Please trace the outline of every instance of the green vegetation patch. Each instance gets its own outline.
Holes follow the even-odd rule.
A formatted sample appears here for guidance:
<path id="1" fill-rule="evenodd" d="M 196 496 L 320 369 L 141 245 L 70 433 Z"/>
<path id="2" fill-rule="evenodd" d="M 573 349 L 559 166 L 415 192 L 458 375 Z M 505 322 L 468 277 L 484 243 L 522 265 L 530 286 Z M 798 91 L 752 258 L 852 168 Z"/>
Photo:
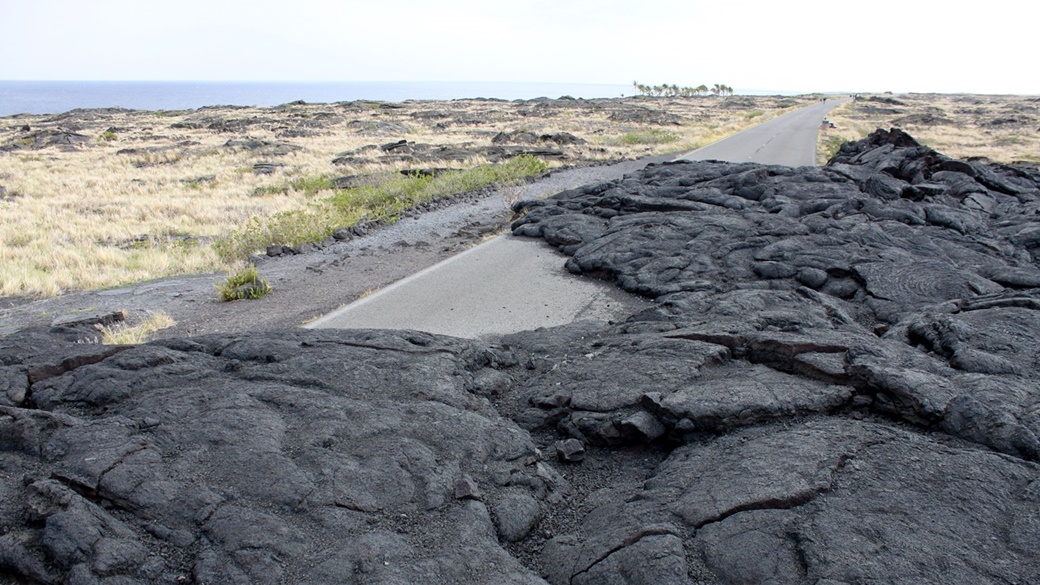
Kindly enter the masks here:
<path id="1" fill-rule="evenodd" d="M 258 299 L 266 295 L 271 289 L 269 283 L 260 277 L 254 265 L 250 264 L 229 275 L 225 281 L 217 287 L 219 299 L 224 302 L 248 299 Z"/>
<path id="2" fill-rule="evenodd" d="M 254 216 L 240 229 L 234 231 L 214 244 L 217 253 L 226 261 L 241 260 L 271 245 L 295 245 L 320 242 L 340 228 L 350 228 L 363 220 L 371 222 L 394 222 L 406 210 L 419 204 L 479 190 L 492 185 L 516 185 L 529 177 L 541 175 L 548 169 L 547 164 L 533 156 L 521 155 L 497 165 L 482 165 L 466 170 L 443 173 L 435 176 L 390 174 L 378 180 L 349 189 L 337 190 L 332 195 L 312 202 L 301 208 L 264 217 Z"/>
<path id="3" fill-rule="evenodd" d="M 649 129 L 649 130 L 629 132 L 620 136 L 619 142 L 624 145 L 637 145 L 644 144 L 648 145 L 672 143 L 679 139 L 677 136 L 660 129 Z"/>
<path id="4" fill-rule="evenodd" d="M 841 147 L 847 140 L 842 136 L 830 136 L 823 139 L 819 145 L 818 154 L 819 161 L 824 164 L 837 154 Z"/>

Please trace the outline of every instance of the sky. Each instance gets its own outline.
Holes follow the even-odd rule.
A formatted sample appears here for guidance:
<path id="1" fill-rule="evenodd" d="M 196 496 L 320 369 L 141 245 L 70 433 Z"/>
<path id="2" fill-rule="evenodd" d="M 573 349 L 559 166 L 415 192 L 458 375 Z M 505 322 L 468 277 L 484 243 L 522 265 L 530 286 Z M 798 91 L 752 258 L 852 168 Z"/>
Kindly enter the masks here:
<path id="1" fill-rule="evenodd" d="M 706 85 L 722 83 L 738 90 L 1040 94 L 1040 75 L 1035 75 L 1035 28 L 1040 19 L 1040 3 L 1016 0 L 961 3 L 925 0 L 795 0 L 777 1 L 707 0 L 363 0 L 0 0 L 0 80 L 371 81 L 478 81 Z"/>

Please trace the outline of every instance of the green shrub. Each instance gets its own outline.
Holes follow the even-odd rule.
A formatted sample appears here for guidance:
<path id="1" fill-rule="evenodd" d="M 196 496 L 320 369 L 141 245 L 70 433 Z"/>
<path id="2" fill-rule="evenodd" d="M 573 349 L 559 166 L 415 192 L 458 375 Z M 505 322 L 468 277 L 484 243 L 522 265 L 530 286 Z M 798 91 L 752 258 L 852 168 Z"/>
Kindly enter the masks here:
<path id="1" fill-rule="evenodd" d="M 392 222 L 397 220 L 405 210 L 425 202 L 448 198 L 459 194 L 476 191 L 492 185 L 506 186 L 519 184 L 529 177 L 540 175 L 548 169 L 547 164 L 534 156 L 520 155 L 500 164 L 485 164 L 467 170 L 442 173 L 437 176 L 389 174 L 365 184 L 349 189 L 337 190 L 330 196 L 314 201 L 299 209 L 282 212 L 266 217 L 254 216 L 241 228 L 220 239 L 214 244 L 216 252 L 226 261 L 237 261 L 274 244 L 294 246 L 309 242 L 318 243 L 341 227 L 349 228 L 364 220 L 374 222 Z"/>
<path id="2" fill-rule="evenodd" d="M 271 289 L 267 281 L 260 277 L 254 265 L 250 264 L 229 275 L 223 284 L 217 285 L 219 299 L 224 302 L 247 299 L 259 299 L 268 293 Z"/>

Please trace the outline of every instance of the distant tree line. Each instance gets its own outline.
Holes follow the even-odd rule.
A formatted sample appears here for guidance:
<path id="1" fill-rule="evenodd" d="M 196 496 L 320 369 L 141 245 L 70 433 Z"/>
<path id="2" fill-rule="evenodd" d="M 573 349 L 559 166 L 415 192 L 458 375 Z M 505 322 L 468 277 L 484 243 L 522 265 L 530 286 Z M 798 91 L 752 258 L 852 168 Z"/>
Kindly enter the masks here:
<path id="1" fill-rule="evenodd" d="M 735 92 L 732 87 L 717 83 L 710 87 L 703 84 L 696 87 L 680 87 L 674 84 L 655 85 L 651 86 L 633 82 L 633 86 L 641 95 L 650 96 L 677 97 L 686 97 L 706 95 L 710 94 L 715 95 L 731 95 Z"/>

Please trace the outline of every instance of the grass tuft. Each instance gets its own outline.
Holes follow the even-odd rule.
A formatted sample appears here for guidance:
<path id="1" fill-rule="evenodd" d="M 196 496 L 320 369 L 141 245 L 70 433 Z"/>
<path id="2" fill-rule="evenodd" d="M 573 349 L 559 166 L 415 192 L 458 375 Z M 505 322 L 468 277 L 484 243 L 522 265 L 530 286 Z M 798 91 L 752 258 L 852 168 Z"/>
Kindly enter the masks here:
<path id="1" fill-rule="evenodd" d="M 146 321 L 135 326 L 129 326 L 124 323 L 120 323 L 109 326 L 97 326 L 102 335 L 100 342 L 105 345 L 133 345 L 146 343 L 151 335 L 155 332 L 176 325 L 174 319 L 164 312 L 157 312 L 151 314 Z"/>
<path id="2" fill-rule="evenodd" d="M 269 283 L 260 277 L 254 265 L 250 264 L 229 275 L 225 281 L 217 286 L 219 300 L 226 302 L 247 299 L 251 300 L 258 299 L 266 295 L 271 289 Z"/>

